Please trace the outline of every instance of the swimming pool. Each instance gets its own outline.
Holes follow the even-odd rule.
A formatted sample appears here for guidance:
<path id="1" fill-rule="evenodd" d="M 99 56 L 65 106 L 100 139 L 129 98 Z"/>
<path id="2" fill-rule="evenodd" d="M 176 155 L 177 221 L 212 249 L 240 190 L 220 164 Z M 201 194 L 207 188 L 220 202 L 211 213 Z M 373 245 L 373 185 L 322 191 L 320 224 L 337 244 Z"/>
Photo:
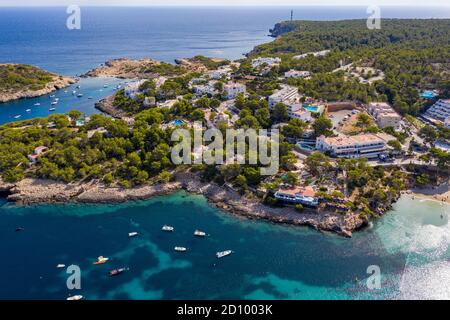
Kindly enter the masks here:
<path id="1" fill-rule="evenodd" d="M 310 151 L 314 151 L 315 149 L 315 147 L 309 144 L 302 143 L 298 143 L 297 146 L 302 150 Z"/>
<path id="2" fill-rule="evenodd" d="M 180 125 L 184 124 L 184 121 L 182 120 L 176 119 L 178 120 L 174 120 L 173 123 L 175 125 Z"/>
<path id="3" fill-rule="evenodd" d="M 423 91 L 420 96 L 423 98 L 428 99 L 432 99 L 436 97 L 438 95 L 432 91 Z"/>
<path id="4" fill-rule="evenodd" d="M 307 110 L 314 113 L 322 113 L 324 110 L 324 106 L 322 105 L 314 105 L 304 104 L 303 107 Z"/>

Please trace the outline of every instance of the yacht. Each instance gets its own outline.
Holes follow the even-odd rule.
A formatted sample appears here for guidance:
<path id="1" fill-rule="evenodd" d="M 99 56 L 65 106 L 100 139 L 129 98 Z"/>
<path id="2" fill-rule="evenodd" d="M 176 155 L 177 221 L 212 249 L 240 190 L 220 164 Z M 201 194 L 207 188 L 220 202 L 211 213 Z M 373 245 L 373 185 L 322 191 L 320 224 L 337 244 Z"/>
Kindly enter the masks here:
<path id="1" fill-rule="evenodd" d="M 83 97 L 83 94 L 80 93 L 76 96 L 79 98 Z"/>
<path id="2" fill-rule="evenodd" d="M 121 274 L 126 271 L 130 269 L 126 268 L 118 268 L 120 269 L 115 269 L 109 272 L 109 274 L 112 278 L 112 276 L 116 276 Z"/>
<path id="3" fill-rule="evenodd" d="M 53 105 L 57 105 L 58 103 L 58 101 L 54 101 L 50 104 Z"/>
<path id="4" fill-rule="evenodd" d="M 162 231 L 171 232 L 175 231 L 174 230 L 174 227 L 168 225 L 164 225 L 162 228 Z"/>
<path id="5" fill-rule="evenodd" d="M 139 235 L 138 232 L 132 232 L 128 234 L 129 237 L 132 238 L 130 237 L 135 237 Z"/>
<path id="6" fill-rule="evenodd" d="M 184 247 L 180 247 L 178 246 L 174 248 L 175 251 L 180 252 L 186 252 L 187 250 L 188 249 Z"/>
<path id="7" fill-rule="evenodd" d="M 14 119 L 18 119 L 21 118 L 21 115 L 18 115 L 14 116 Z"/>
<path id="8" fill-rule="evenodd" d="M 201 237 L 205 237 L 208 235 L 204 232 L 199 230 L 195 230 L 194 235 L 194 236 Z"/>
<path id="9" fill-rule="evenodd" d="M 31 112 L 31 109 L 26 109 L 26 112 Z"/>
<path id="10" fill-rule="evenodd" d="M 50 108 L 49 111 L 51 112 L 56 110 L 56 108 Z"/>
<path id="11" fill-rule="evenodd" d="M 110 258 L 106 258 L 102 256 L 101 256 L 99 257 L 98 257 L 97 261 L 92 264 L 97 265 L 105 264 L 109 259 Z"/>
<path id="12" fill-rule="evenodd" d="M 40 106 L 42 104 L 38 103 L 35 103 L 34 106 Z"/>
<path id="13" fill-rule="evenodd" d="M 231 250 L 226 250 L 228 251 L 217 252 L 216 255 L 217 258 L 222 258 L 230 255 L 234 252 Z"/>
<path id="14" fill-rule="evenodd" d="M 65 268 L 66 265 L 64 264 L 58 264 L 56 267 L 56 268 L 61 269 L 61 268 Z"/>
<path id="15" fill-rule="evenodd" d="M 73 301 L 82 300 L 84 297 L 81 295 L 77 295 L 69 297 L 66 299 L 69 301 Z"/>

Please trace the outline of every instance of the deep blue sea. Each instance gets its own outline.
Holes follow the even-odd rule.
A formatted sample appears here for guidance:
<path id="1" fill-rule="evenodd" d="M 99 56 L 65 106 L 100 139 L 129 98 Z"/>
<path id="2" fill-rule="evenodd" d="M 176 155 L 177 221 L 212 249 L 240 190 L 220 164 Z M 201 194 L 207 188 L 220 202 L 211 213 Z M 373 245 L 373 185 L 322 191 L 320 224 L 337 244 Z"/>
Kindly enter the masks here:
<path id="1" fill-rule="evenodd" d="M 47 205 L 17 208 L 0 197 L 0 299 L 65 299 L 68 295 L 81 294 L 88 299 L 322 299 L 450 299 L 450 245 L 449 207 L 435 202 L 403 198 L 390 213 L 350 239 L 317 232 L 309 229 L 240 219 L 209 206 L 204 198 L 179 193 L 172 196 L 118 205 Z M 82 8 L 82 30 L 70 31 L 65 28 L 67 15 L 64 8 L 0 9 L 0 63 L 12 62 L 33 64 L 52 71 L 68 75 L 80 74 L 109 59 L 125 56 L 133 58 L 150 57 L 170 62 L 179 57 L 187 57 L 199 54 L 236 59 L 256 45 L 271 40 L 267 35 L 270 28 L 279 21 L 289 19 L 291 8 L 89 8 Z M 54 93 L 60 98 L 56 113 L 79 109 L 87 113 L 95 112 L 94 102 L 112 93 L 114 86 L 124 81 L 115 79 L 85 79 L 80 82 L 83 99 L 71 95 L 72 88 Z M 0 104 L 0 123 L 15 121 L 14 116 L 21 115 L 21 119 L 48 115 L 51 100 L 48 95 L 39 98 Z M 367 17 L 366 8 L 307 8 L 294 8 L 294 18 L 316 20 L 359 18 Z M 382 16 L 404 18 L 450 17 L 448 8 L 382 8 Z M 78 265 L 82 270 L 81 290 L 73 292 L 66 289 L 66 270 L 55 268 L 58 263 Z M 381 289 L 370 291 L 366 285 L 367 268 L 373 264 L 381 269 Z M 108 278 L 108 271 L 119 267 L 129 267 L 130 271 L 116 278 Z M 235 254 L 222 260 L 215 259 L 215 251 L 234 249 Z M 199 227 L 212 235 L 204 239 L 193 238 L 192 232 Z M 104 266 L 93 266 L 94 260 L 101 255 L 111 258 Z M 176 229 L 173 234 L 162 233 L 160 229 L 163 224 L 172 224 Z M 189 248 L 186 254 L 175 253 L 173 249 L 177 244 Z M 129 239 L 127 235 L 133 231 L 140 232 L 140 237 Z M 18 226 L 26 228 L 23 232 L 13 232 Z M 38 101 L 42 106 L 33 106 Z"/>
<path id="2" fill-rule="evenodd" d="M 394 210 L 365 230 L 348 240 L 332 234 L 323 234 L 307 228 L 273 224 L 261 221 L 251 221 L 235 217 L 211 207 L 202 196 L 189 196 L 182 192 L 169 196 L 118 205 L 49 205 L 22 207 L 6 204 L 0 210 L 0 299 L 64 299 L 71 295 L 80 294 L 89 299 L 450 299 L 450 227 L 449 223 L 450 207 L 431 201 L 413 200 L 405 197 L 396 204 Z M 81 268 L 81 290 L 69 291 L 66 286 L 67 270 L 55 268 L 57 264 L 76 265 Z M 367 288 L 368 266 L 378 266 L 381 272 L 380 289 Z M 128 267 L 129 271 L 115 278 L 107 276 L 110 269 Z M 235 250 L 234 254 L 221 260 L 215 257 L 216 251 Z M 93 262 L 102 255 L 111 259 L 104 265 L 94 267 Z M 192 233 L 198 228 L 209 233 L 208 238 L 195 238 Z M 175 233 L 165 233 L 160 230 L 165 223 L 175 227 Z M 174 252 L 175 245 L 189 248 L 186 253 Z M 140 236 L 129 239 L 128 232 L 139 232 Z M 25 231 L 15 232 L 16 227 L 23 227 Z"/>

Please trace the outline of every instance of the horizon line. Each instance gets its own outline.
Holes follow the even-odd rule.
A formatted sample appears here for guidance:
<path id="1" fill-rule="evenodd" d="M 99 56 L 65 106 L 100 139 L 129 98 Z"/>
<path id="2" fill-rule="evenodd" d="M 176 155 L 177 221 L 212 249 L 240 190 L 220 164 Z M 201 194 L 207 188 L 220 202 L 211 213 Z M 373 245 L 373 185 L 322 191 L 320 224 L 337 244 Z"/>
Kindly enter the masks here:
<path id="1" fill-rule="evenodd" d="M 366 7 L 371 4 L 302 4 L 298 5 L 280 4 L 279 5 L 267 4 L 256 5 L 252 4 L 235 5 L 235 4 L 230 5 L 222 4 L 210 4 L 206 5 L 200 4 L 182 4 L 184 5 L 176 4 L 157 5 L 147 4 L 130 4 L 126 5 L 118 4 L 84 4 L 78 6 L 83 7 L 161 7 L 181 7 L 179 8 L 188 7 L 205 7 L 203 8 L 214 7 L 236 8 L 245 7 L 253 8 L 268 7 L 286 7 L 290 8 L 301 7 Z M 67 5 L 53 5 L 49 4 L 35 5 L 22 4 L 6 5 L 0 3 L 0 8 L 42 8 L 64 8 L 69 6 Z M 450 3 L 441 5 L 430 5 L 419 3 L 421 4 L 413 4 L 409 5 L 403 4 L 387 4 L 379 5 L 379 7 L 398 7 L 402 8 L 409 7 L 446 8 L 450 8 Z"/>

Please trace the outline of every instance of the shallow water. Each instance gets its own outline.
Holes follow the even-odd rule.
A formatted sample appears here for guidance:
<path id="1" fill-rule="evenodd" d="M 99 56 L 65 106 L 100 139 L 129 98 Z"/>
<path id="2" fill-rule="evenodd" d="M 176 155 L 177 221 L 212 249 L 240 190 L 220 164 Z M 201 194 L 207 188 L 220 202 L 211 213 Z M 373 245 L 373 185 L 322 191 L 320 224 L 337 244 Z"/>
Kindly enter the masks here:
<path id="1" fill-rule="evenodd" d="M 82 78 L 79 82 L 64 89 L 42 96 L 34 98 L 17 100 L 6 103 L 0 103 L 0 125 L 5 123 L 30 119 L 40 117 L 45 117 L 51 114 L 58 113 L 66 113 L 75 109 L 79 110 L 88 115 L 101 112 L 94 108 L 96 102 L 112 94 L 116 91 L 115 87 L 120 83 L 124 84 L 126 81 L 113 78 Z M 77 93 L 82 93 L 83 97 L 80 98 L 71 93 L 75 90 Z M 57 105 L 50 105 L 56 97 L 60 100 Z M 50 111 L 49 108 L 55 108 L 55 111 Z M 36 102 L 41 104 L 35 107 Z M 21 118 L 16 118 L 19 114 Z M 103 87 L 107 84 L 107 88 Z M 79 90 L 76 86 L 80 86 Z"/>
<path id="2" fill-rule="evenodd" d="M 213 208 L 200 196 L 193 196 L 181 193 L 146 201 L 115 205 L 49 205 L 22 207 L 6 204 L 0 207 L 0 269 L 1 278 L 0 298 L 45 299 L 64 299 L 71 293 L 66 287 L 66 270 L 55 269 L 58 263 L 79 265 L 82 271 L 82 290 L 75 292 L 91 299 L 340 299 L 450 298 L 448 275 L 450 270 L 448 244 L 450 240 L 448 220 L 449 207 L 443 207 L 433 202 L 421 202 L 404 198 L 396 204 L 395 209 L 368 229 L 358 233 L 351 239 L 345 239 L 332 234 L 323 234 L 307 228 L 273 224 L 266 222 L 240 219 Z M 375 264 L 381 268 L 381 290 L 369 290 L 366 285 L 367 267 Z M 130 267 L 129 272 L 115 278 L 108 277 L 108 271 L 119 267 Z M 215 252 L 227 249 L 235 250 L 235 254 L 220 260 L 215 259 Z M 112 258 L 107 264 L 98 267 L 91 264 L 101 255 Z M 203 239 L 195 238 L 192 233 L 197 228 L 207 231 L 211 236 Z M 160 229 L 165 223 L 175 227 L 175 233 L 163 233 Z M 174 253 L 173 246 L 184 246 L 189 249 L 187 253 Z M 129 239 L 127 235 L 132 231 L 140 232 L 140 237 Z M 14 233 L 17 226 L 25 227 L 25 232 Z M 443 223 L 438 211 L 446 215 Z"/>

